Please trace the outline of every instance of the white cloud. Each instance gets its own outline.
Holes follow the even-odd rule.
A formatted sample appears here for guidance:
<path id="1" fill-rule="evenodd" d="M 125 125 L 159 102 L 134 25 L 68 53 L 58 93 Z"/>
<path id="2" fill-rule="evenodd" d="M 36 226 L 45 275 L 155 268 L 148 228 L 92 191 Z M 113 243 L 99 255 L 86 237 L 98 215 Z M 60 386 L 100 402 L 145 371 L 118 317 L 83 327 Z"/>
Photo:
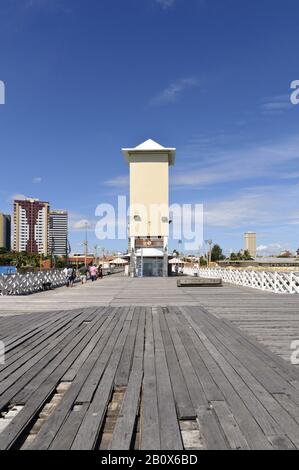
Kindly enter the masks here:
<path id="1" fill-rule="evenodd" d="M 75 230 L 79 230 L 88 229 L 92 227 L 92 223 L 87 219 L 80 219 L 82 220 L 73 221 L 75 222 L 71 223 L 71 227 Z"/>
<path id="2" fill-rule="evenodd" d="M 261 205 L 261 198 L 257 195 L 236 195 L 233 199 L 204 204 L 204 223 L 209 226 L 230 227 L 249 226 L 249 227 L 261 222 L 265 222 L 268 218 L 266 208 L 263 209 Z"/>
<path id="3" fill-rule="evenodd" d="M 23 194 L 19 193 L 14 193 L 10 198 L 11 201 L 18 200 L 24 200 L 28 197 Z"/>
<path id="4" fill-rule="evenodd" d="M 34 184 L 38 184 L 42 182 L 42 177 L 41 177 L 37 176 L 39 177 L 34 177 L 32 181 Z"/>
<path id="5" fill-rule="evenodd" d="M 262 104 L 261 106 L 261 110 L 262 114 L 267 115 L 271 115 L 280 114 L 283 112 L 293 108 L 293 107 L 290 101 L 290 96 L 286 94 L 284 95 L 278 95 L 270 97 L 264 99 Z"/>
<path id="6" fill-rule="evenodd" d="M 151 98 L 150 105 L 162 105 L 175 102 L 185 90 L 199 86 L 199 80 L 190 76 L 189 78 L 184 78 L 171 83 L 171 84 L 160 93 L 152 99 Z"/>
<path id="7" fill-rule="evenodd" d="M 129 176 L 127 175 L 121 175 L 116 177 L 105 181 L 104 183 L 106 186 L 120 188 L 128 187 L 129 183 Z"/>
<path id="8" fill-rule="evenodd" d="M 245 230 L 250 230 L 263 227 L 273 227 L 277 230 L 275 227 L 285 227 L 290 226 L 299 221 L 297 205 L 297 201 L 299 196 L 299 189 L 298 185 L 286 186 L 277 185 L 279 186 L 265 186 L 249 188 L 245 188 L 237 193 L 229 199 L 204 204 L 204 222 L 206 226 L 225 227 L 229 227 L 234 228 L 239 227 Z"/>
<path id="9" fill-rule="evenodd" d="M 175 173 L 171 182 L 177 186 L 202 186 L 213 185 L 225 182 L 238 181 L 254 178 L 268 178 L 273 180 L 274 177 L 280 177 L 284 173 L 281 167 L 291 161 L 299 163 L 299 137 L 297 135 L 282 142 L 240 148 L 231 150 L 220 150 L 216 147 L 214 151 L 210 149 L 208 155 L 204 155 L 202 145 L 194 143 L 191 148 L 188 145 L 178 150 L 178 157 L 180 154 L 184 164 L 183 170 Z M 186 157 L 193 162 L 186 171 L 187 166 L 185 162 Z"/>
<path id="10" fill-rule="evenodd" d="M 269 255 L 278 254 L 282 251 L 286 249 L 285 245 L 283 245 L 279 243 L 270 243 L 272 244 L 265 245 L 261 245 L 257 246 L 257 250 L 258 254 L 263 255 Z"/>
<path id="11" fill-rule="evenodd" d="M 156 0 L 157 3 L 161 5 L 163 9 L 167 9 L 173 6 L 175 2 L 175 0 Z"/>

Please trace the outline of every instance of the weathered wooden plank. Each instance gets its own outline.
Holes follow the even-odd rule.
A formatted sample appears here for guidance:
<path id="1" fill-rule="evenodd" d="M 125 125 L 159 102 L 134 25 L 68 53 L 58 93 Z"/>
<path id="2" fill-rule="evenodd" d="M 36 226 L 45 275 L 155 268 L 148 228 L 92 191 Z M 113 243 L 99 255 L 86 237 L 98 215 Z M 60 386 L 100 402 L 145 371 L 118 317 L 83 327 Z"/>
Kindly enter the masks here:
<path id="1" fill-rule="evenodd" d="M 86 330 L 81 338 L 81 334 L 77 335 L 75 345 L 71 347 L 72 354 L 70 355 L 66 353 L 66 358 L 63 362 L 63 365 L 58 370 L 54 369 L 50 374 L 46 373 L 46 377 L 42 379 L 42 384 L 39 385 L 31 395 L 23 409 L 21 411 L 7 427 L 5 433 L 0 434 L 0 450 L 10 448 L 31 421 L 38 411 L 44 404 L 56 388 L 62 376 L 75 359 L 72 355 L 76 350 L 76 357 L 82 350 L 90 339 L 88 335 L 85 336 Z M 85 370 L 85 371 L 88 376 L 89 371 Z M 101 317 L 98 321 L 101 322 Z M 95 333 L 92 330 L 92 335 Z M 93 357 L 89 359 L 92 361 Z"/>
<path id="2" fill-rule="evenodd" d="M 152 318 L 152 313 L 150 308 L 146 308 L 146 315 L 145 345 L 144 360 L 143 396 L 143 403 L 141 421 L 141 449 L 146 450 L 157 450 L 161 449 L 160 438 L 159 419 L 158 408 L 157 385 L 155 369 L 155 351 Z"/>
<path id="3" fill-rule="evenodd" d="M 87 403 L 83 403 L 74 407 L 60 430 L 53 439 L 52 443 L 49 448 L 51 450 L 69 450 L 77 433 L 85 414 L 86 414 L 89 404 Z"/>
<path id="4" fill-rule="evenodd" d="M 266 379 L 267 368 L 264 364 L 258 371 L 253 365 L 257 358 L 253 357 L 248 359 L 242 355 L 242 351 L 241 346 L 236 350 L 236 354 L 238 354 L 238 358 L 231 354 L 229 350 L 223 347 L 217 336 L 217 332 L 215 328 L 207 328 L 205 325 L 202 330 L 208 337 L 222 357 L 225 357 L 232 367 L 244 381 L 256 397 L 256 401 L 250 393 L 245 392 L 244 387 L 241 388 L 242 392 L 242 396 L 248 406 L 252 411 L 257 410 L 256 418 L 266 435 L 272 435 L 285 433 L 297 446 L 299 443 L 299 426 L 294 420 L 281 406 L 268 391 L 265 387 L 267 386 L 277 389 L 271 378 L 267 380 L 261 377 L 264 370 Z M 239 380 L 234 377 L 229 379 L 237 388 L 241 387 Z M 243 360 L 249 369 L 254 368 L 254 372 L 250 373 L 240 362 L 240 356 Z M 206 325 L 206 314 L 201 317 L 202 322 Z M 264 383 L 263 387 L 255 378 L 256 374 L 259 377 L 260 381 Z M 224 362 L 221 358 L 222 369 L 224 370 Z M 230 338 L 229 345 L 234 341 Z M 229 373 L 227 365 L 225 369 Z M 287 390 L 291 391 L 290 385 Z M 269 415 L 265 414 L 265 409 Z"/>
<path id="5" fill-rule="evenodd" d="M 275 356 L 261 344 L 259 344 L 254 340 L 230 323 L 228 323 L 223 319 L 215 325 L 215 319 L 217 322 L 217 319 L 201 308 L 202 312 L 208 314 L 206 315 L 208 322 L 213 322 L 213 327 L 220 328 L 225 332 L 228 337 L 232 335 L 237 338 L 241 348 L 245 348 L 253 353 L 255 357 L 258 357 L 260 361 L 277 374 L 281 376 L 286 380 L 289 381 L 291 377 L 298 377 L 298 371 L 296 371 L 280 358 Z M 191 312 L 195 312 L 197 309 L 191 308 Z M 196 322 L 196 313 L 192 317 Z"/>
<path id="6" fill-rule="evenodd" d="M 82 323 L 81 318 L 72 324 L 62 333 L 54 337 L 52 343 L 39 351 L 35 356 L 33 356 L 26 362 L 7 377 L 0 385 L 1 394 L 0 397 L 0 409 L 2 409 L 12 397 L 18 393 L 30 380 L 36 376 L 38 372 L 42 370 L 40 364 L 45 357 L 44 365 L 49 363 L 53 350 L 55 355 L 60 351 L 59 344 L 67 335 L 75 331 L 78 333 L 78 328 Z"/>
<path id="7" fill-rule="evenodd" d="M 205 396 L 207 401 L 216 400 L 220 401 L 223 400 L 223 395 L 214 381 L 206 366 L 197 351 L 191 338 L 189 334 L 190 330 L 190 326 L 189 325 L 181 314 L 179 309 L 171 307 L 171 311 L 174 313 L 170 320 L 175 324 L 180 337 L 188 354 L 191 363 L 202 387 Z"/>
<path id="8" fill-rule="evenodd" d="M 130 326 L 130 322 L 125 322 L 123 329 L 118 339 L 117 343 L 110 360 L 107 366 L 104 374 L 86 414 L 85 415 L 71 449 L 93 449 L 96 445 L 103 422 L 104 417 L 107 407 L 113 388 L 115 375 L 124 345 Z"/>
<path id="9" fill-rule="evenodd" d="M 114 352 L 115 344 L 118 338 L 120 331 L 122 327 L 129 309 L 124 309 L 121 316 L 117 327 L 112 323 L 105 332 L 104 337 L 105 343 L 103 340 L 102 343 L 101 349 L 98 353 L 98 358 L 93 367 L 89 375 L 86 379 L 81 389 L 77 399 L 78 403 L 91 402 L 95 392 L 111 356 Z M 130 325 L 130 321 L 127 321 L 129 327 Z"/>
<path id="10" fill-rule="evenodd" d="M 206 406 L 202 405 L 197 408 L 197 419 L 201 434 L 202 434 L 206 443 L 207 449 L 212 450 L 224 450 L 228 449 L 228 445 L 225 439 L 223 432 L 217 422 L 213 410 Z"/>
<path id="11" fill-rule="evenodd" d="M 215 412 L 225 435 L 226 439 L 229 444 L 229 448 L 234 449 L 249 449 L 249 446 L 238 425 L 226 402 L 224 401 L 211 401 L 211 405 Z"/>
<path id="12" fill-rule="evenodd" d="M 174 315 L 165 315 L 165 316 L 177 355 L 183 375 L 184 375 L 185 380 L 193 406 L 195 410 L 200 405 L 207 405 L 208 403 L 203 391 L 201 384 L 194 369 L 184 345 L 176 327 L 177 327 L 176 323 L 173 321 Z"/>
<path id="13" fill-rule="evenodd" d="M 24 367 L 28 370 L 28 364 L 31 364 L 30 359 L 34 360 L 44 354 L 45 354 L 45 350 L 48 351 L 53 347 L 54 340 L 56 342 L 65 333 L 65 329 L 71 330 L 78 327 L 84 320 L 83 314 L 79 314 L 72 319 L 69 315 L 65 316 L 62 320 L 57 322 L 48 329 L 48 328 L 44 331 L 42 336 L 37 339 L 35 334 L 32 338 L 31 336 L 32 347 L 25 349 L 22 347 L 18 348 L 18 352 L 11 358 L 6 357 L 5 366 L 0 373 L 0 379 L 1 383 L 0 388 L 0 393 L 2 393 L 4 389 L 5 379 L 9 376 L 10 383 L 14 373 L 18 375 L 17 377 L 23 374 Z"/>
<path id="14" fill-rule="evenodd" d="M 168 367 L 174 395 L 177 408 L 180 419 L 194 419 L 196 416 L 195 410 L 192 404 L 189 393 L 181 367 L 177 357 L 176 353 L 171 336 L 169 331 L 168 326 L 165 320 L 164 315 L 161 314 L 159 318 L 160 320 L 161 331 L 165 350 Z"/>
<path id="15" fill-rule="evenodd" d="M 132 438 L 138 410 L 143 374 L 142 369 L 136 370 L 136 369 L 131 372 L 127 389 L 124 398 L 120 414 L 117 419 L 110 446 L 110 450 L 129 450 L 131 446 Z"/>
<path id="16" fill-rule="evenodd" d="M 31 370 L 30 374 L 26 374 L 28 378 L 32 378 L 25 387 L 21 389 L 19 393 L 14 398 L 15 403 L 25 403 L 28 399 L 41 385 L 49 377 L 55 372 L 61 372 L 60 381 L 65 381 L 63 375 L 87 347 L 99 338 L 100 338 L 106 328 L 109 324 L 113 317 L 113 315 L 108 317 L 105 315 L 98 318 L 95 318 L 93 322 L 82 327 L 80 332 L 75 330 L 69 338 L 69 334 L 59 345 L 59 348 L 52 350 L 50 354 L 49 354 L 36 365 L 41 371 L 37 374 L 35 370 Z M 17 382 L 22 385 L 23 378 Z"/>
<path id="17" fill-rule="evenodd" d="M 203 340 L 206 347 L 217 362 L 228 379 L 238 394 L 241 396 L 243 401 L 254 416 L 255 413 L 255 418 L 266 435 L 270 435 L 281 434 L 281 429 L 280 427 L 261 403 L 252 390 L 256 387 L 258 387 L 258 383 L 256 382 L 251 374 L 247 374 L 240 363 L 237 364 L 238 370 L 236 371 L 230 361 L 234 362 L 233 359 L 228 352 L 224 355 L 221 349 L 221 345 L 204 327 L 201 327 L 201 337 Z M 246 379 L 240 375 L 240 370 L 246 375 Z M 269 393 L 265 399 L 271 399 Z M 267 392 L 262 388 L 260 388 L 263 393 Z"/>
<path id="18" fill-rule="evenodd" d="M 125 393 L 124 400 L 121 409 L 120 414 L 117 419 L 110 446 L 112 450 L 130 450 L 133 433 L 138 411 L 143 373 L 144 340 L 145 320 L 145 309 L 142 307 L 138 313 L 139 319 L 137 332 L 134 351 L 133 362 L 127 389 Z"/>
<path id="19" fill-rule="evenodd" d="M 160 422 L 160 430 L 161 448 L 164 450 L 179 450 L 183 448 L 180 430 L 179 428 L 175 404 L 165 353 L 159 322 L 159 310 L 153 307 L 153 324 L 155 347 L 155 359 L 157 383 L 158 406 Z"/>
<path id="20" fill-rule="evenodd" d="M 57 407 L 47 421 L 33 443 L 29 448 L 33 450 L 38 449 L 44 450 L 49 448 L 53 441 L 61 426 L 69 414 L 72 408 L 75 403 L 81 403 L 77 398 L 78 394 L 86 380 L 98 357 L 99 353 L 97 350 L 94 350 L 84 368 L 82 368 L 76 379 L 72 384 Z M 119 347 L 121 346 L 120 337 L 122 340 L 123 333 L 127 328 L 122 329 L 127 311 L 125 311 L 121 316 L 115 328 L 115 334 L 114 339 L 115 349 L 113 355 L 118 354 Z M 103 380 L 108 369 L 107 367 Z M 103 400 L 105 396 L 103 392 Z M 87 415 L 90 408 L 88 408 Z M 107 392 L 106 388 L 104 391 Z M 107 399 L 108 400 L 110 395 L 109 395 Z"/>
<path id="21" fill-rule="evenodd" d="M 190 329 L 190 335 L 197 350 L 208 369 L 213 379 L 218 386 L 229 405 L 239 426 L 251 449 L 271 449 L 271 445 L 252 415 L 244 403 L 241 396 L 237 393 L 221 369 L 217 361 L 206 347 L 204 340 L 205 338 L 197 324 L 188 315 L 182 308 L 183 315 L 184 314 L 193 328 Z"/>
<path id="22" fill-rule="evenodd" d="M 134 314 L 131 323 L 130 329 L 128 334 L 123 352 L 117 371 L 115 381 L 115 386 L 118 387 L 127 386 L 129 378 L 132 362 L 132 358 L 134 349 L 137 330 L 140 312 L 140 308 L 133 308 Z"/>

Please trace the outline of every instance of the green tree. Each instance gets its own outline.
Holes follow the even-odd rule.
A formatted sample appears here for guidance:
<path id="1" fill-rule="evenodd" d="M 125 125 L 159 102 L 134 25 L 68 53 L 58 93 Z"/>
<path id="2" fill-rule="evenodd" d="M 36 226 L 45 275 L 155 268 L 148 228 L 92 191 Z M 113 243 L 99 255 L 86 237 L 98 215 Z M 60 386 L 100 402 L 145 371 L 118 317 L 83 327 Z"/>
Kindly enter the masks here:
<path id="1" fill-rule="evenodd" d="M 243 254 L 243 259 L 246 260 L 251 260 L 252 258 L 248 250 L 245 250 Z"/>
<path id="2" fill-rule="evenodd" d="M 200 266 L 207 266 L 207 261 L 202 255 L 200 258 Z"/>
<path id="3" fill-rule="evenodd" d="M 224 257 L 222 249 L 218 244 L 215 244 L 212 249 L 211 252 L 211 261 L 213 261 L 213 262 L 225 259 L 225 255 Z"/>

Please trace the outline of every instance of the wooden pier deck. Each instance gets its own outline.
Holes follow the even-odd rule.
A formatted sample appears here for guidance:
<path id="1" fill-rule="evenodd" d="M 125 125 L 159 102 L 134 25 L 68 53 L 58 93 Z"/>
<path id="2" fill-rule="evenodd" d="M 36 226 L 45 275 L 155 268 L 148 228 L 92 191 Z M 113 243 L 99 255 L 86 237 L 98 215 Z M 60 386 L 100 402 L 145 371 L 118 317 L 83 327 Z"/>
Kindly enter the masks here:
<path id="1" fill-rule="evenodd" d="M 5 344 L 5 364 L 0 366 L 0 449 L 160 449 L 164 450 L 195 449 L 299 449 L 299 368 L 289 363 L 279 347 L 276 353 L 256 339 L 262 329 L 284 323 L 284 338 L 288 327 L 293 321 L 291 338 L 298 334 L 298 301 L 296 296 L 280 296 L 229 286 L 213 289 L 176 288 L 176 280 L 134 280 L 119 278 L 100 281 L 84 286 L 47 293 L 55 298 L 69 295 L 72 309 L 67 308 L 29 313 L 29 304 L 37 302 L 36 297 L 24 298 L 27 314 L 0 305 L 0 338 Z M 106 293 L 114 288 L 114 293 L 107 305 L 75 306 L 74 302 L 82 302 L 89 291 L 94 299 L 106 284 Z M 271 348 L 276 348 L 273 330 Z"/>

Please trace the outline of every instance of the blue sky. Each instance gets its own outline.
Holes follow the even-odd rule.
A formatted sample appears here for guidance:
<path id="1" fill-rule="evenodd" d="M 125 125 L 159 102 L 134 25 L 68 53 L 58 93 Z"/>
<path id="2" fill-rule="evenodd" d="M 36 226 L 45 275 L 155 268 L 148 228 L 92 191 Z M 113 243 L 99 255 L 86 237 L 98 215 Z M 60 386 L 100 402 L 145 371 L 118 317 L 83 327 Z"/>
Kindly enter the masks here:
<path id="1" fill-rule="evenodd" d="M 11 211 L 11 199 L 16 194 L 35 197 L 51 202 L 51 207 L 69 209 L 71 223 L 70 240 L 74 251 L 82 251 L 82 221 L 89 220 L 89 246 L 96 243 L 108 249 L 125 250 L 126 241 L 97 242 L 94 234 L 95 208 L 101 202 L 115 203 L 117 194 L 127 194 L 128 169 L 119 148 L 134 146 L 149 138 L 177 149 L 176 165 L 171 170 L 171 202 L 205 204 L 204 238 L 211 238 L 227 251 L 242 248 L 244 230 L 257 231 L 260 252 L 276 252 L 283 248 L 296 249 L 299 245 L 299 107 L 290 103 L 290 83 L 299 78 L 297 47 L 299 36 L 299 4 L 297 0 L 141 0 L 0 0 L 0 79 L 6 84 L 6 104 L 0 106 L 0 211 Z"/>

